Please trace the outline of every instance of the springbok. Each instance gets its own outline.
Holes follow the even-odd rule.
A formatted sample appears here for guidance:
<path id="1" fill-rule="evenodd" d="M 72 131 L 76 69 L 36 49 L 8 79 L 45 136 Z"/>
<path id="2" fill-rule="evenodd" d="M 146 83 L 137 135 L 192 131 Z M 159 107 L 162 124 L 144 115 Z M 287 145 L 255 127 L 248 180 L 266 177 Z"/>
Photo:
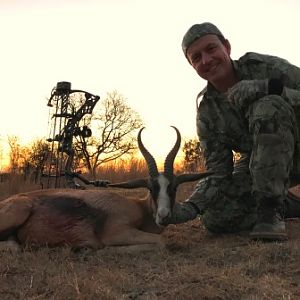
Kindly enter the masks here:
<path id="1" fill-rule="evenodd" d="M 3 247 L 14 248 L 20 245 L 48 246 L 52 247 L 66 245 L 76 248 L 89 248 L 98 249 L 108 246 L 113 246 L 150 244 L 160 246 L 164 245 L 160 234 L 164 228 L 161 224 L 165 218 L 170 216 L 175 202 L 176 190 L 181 183 L 198 180 L 204 177 L 209 173 L 199 173 L 174 175 L 173 168 L 174 160 L 180 147 L 181 137 L 178 129 L 172 126 L 176 130 L 177 140 L 174 146 L 165 159 L 164 172 L 160 173 L 153 157 L 144 146 L 141 140 L 142 127 L 138 134 L 138 146 L 147 164 L 149 177 L 145 179 L 139 179 L 108 185 L 113 188 L 146 188 L 150 191 L 144 199 L 131 198 L 106 190 L 88 190 L 58 189 L 40 190 L 14 195 L 0 202 L 0 240 Z M 8 239 L 14 236 L 14 241 Z"/>

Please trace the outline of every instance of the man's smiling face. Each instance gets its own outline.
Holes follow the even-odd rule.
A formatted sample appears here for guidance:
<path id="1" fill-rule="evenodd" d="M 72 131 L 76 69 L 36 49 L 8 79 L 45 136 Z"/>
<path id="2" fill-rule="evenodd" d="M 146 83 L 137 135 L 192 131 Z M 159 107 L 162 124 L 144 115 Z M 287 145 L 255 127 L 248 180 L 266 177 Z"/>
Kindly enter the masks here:
<path id="1" fill-rule="evenodd" d="M 207 34 L 192 43 L 187 50 L 187 58 L 200 77 L 206 80 L 214 85 L 218 85 L 222 80 L 226 81 L 226 79 L 233 72 L 231 59 L 230 54 L 231 48 L 227 39 L 222 42 L 218 36 L 213 34 Z"/>

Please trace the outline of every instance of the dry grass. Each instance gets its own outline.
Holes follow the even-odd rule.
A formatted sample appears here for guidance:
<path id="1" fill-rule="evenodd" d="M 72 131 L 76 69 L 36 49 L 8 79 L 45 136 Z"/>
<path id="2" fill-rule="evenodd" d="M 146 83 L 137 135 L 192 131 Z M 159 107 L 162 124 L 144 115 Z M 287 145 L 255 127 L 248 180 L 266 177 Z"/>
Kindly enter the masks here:
<path id="1" fill-rule="evenodd" d="M 14 254 L 4 252 L 0 253 L 0 291 L 1 299 L 156 299 L 252 299 L 300 299 L 300 220 L 292 220 L 287 223 L 288 231 L 290 238 L 288 242 L 282 243 L 270 243 L 250 242 L 247 236 L 237 235 L 226 235 L 218 236 L 207 233 L 198 219 L 184 224 L 168 226 L 163 235 L 166 242 L 166 249 L 140 252 L 121 251 L 127 248 L 109 248 L 89 253 L 74 253 L 67 248 L 51 249 L 26 249 L 20 253 Z M 184 184 L 178 191 L 178 199 L 185 199 L 193 189 L 193 184 Z M 144 191 L 125 191 L 129 194 L 144 194 Z M 32 186 L 23 186 L 24 189 L 32 189 Z M 2 185 L 1 192 L 6 189 Z"/>

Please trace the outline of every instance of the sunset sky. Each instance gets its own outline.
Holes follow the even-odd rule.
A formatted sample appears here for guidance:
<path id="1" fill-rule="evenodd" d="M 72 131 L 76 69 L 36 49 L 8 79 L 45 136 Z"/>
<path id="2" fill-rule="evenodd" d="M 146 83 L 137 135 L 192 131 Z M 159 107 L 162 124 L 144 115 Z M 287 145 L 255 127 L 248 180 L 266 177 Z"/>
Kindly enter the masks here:
<path id="1" fill-rule="evenodd" d="M 0 70 L 1 101 L 0 120 L 0 140 L 6 141 L 8 135 L 18 135 L 24 143 L 38 137 L 48 136 L 48 115 L 47 98 L 58 81 L 70 81 L 73 89 L 83 89 L 104 98 L 109 91 L 116 90 L 126 98 L 130 106 L 139 113 L 145 123 L 144 140 L 150 151 L 156 156 L 164 156 L 175 140 L 175 132 L 169 125 L 175 125 L 181 132 L 184 137 L 195 137 L 195 96 L 205 85 L 187 62 L 181 50 L 181 40 L 187 29 L 193 24 L 208 21 L 215 23 L 232 44 L 232 58 L 237 59 L 246 52 L 251 51 L 281 56 L 300 67 L 300 44 L 299 39 L 300 17 L 300 0 L 253 0 L 249 1 L 235 0 L 220 1 L 186 0 L 182 1 L 170 0 L 63 0 L 0 0 L 0 37 L 1 41 Z"/>

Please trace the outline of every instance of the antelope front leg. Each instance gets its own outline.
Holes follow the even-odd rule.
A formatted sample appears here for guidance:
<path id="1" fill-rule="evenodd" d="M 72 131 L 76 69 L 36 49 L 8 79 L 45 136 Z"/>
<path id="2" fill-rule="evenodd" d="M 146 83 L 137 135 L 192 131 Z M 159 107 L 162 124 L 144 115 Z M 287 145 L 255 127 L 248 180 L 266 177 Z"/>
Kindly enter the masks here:
<path id="1" fill-rule="evenodd" d="M 9 252 L 16 253 L 21 251 L 21 249 L 19 245 L 16 241 L 12 240 L 7 240 L 9 241 L 1 241 L 0 244 L 0 252 Z"/>
<path id="2" fill-rule="evenodd" d="M 126 228 L 119 229 L 115 228 L 115 229 L 106 233 L 104 238 L 102 239 L 103 243 L 107 246 L 125 246 L 134 245 L 138 246 L 147 245 L 153 248 L 165 248 L 165 243 L 164 243 L 161 235 L 146 232 L 133 228 Z"/>

